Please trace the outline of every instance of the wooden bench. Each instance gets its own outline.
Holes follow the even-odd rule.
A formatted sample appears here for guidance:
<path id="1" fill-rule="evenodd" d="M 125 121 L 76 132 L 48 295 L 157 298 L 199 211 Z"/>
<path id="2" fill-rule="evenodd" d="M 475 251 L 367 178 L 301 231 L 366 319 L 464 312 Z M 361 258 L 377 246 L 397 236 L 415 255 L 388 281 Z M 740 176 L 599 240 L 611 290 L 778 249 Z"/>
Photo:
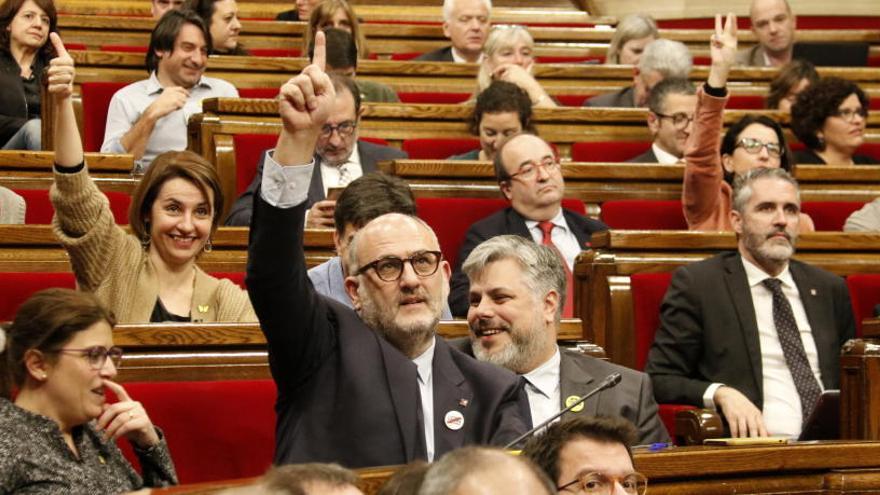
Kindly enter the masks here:
<path id="1" fill-rule="evenodd" d="M 707 258 L 722 251 L 736 249 L 735 235 L 730 232 L 646 231 L 611 231 L 594 234 L 591 241 L 592 249 L 581 253 L 575 267 L 576 314 L 584 320 L 584 337 L 603 347 L 612 362 L 635 368 L 639 367 L 636 362 L 651 342 L 637 343 L 633 294 L 632 277 L 639 274 L 668 273 L 683 265 Z M 880 235 L 869 233 L 822 233 L 803 234 L 798 241 L 796 259 L 825 269 L 842 276 L 859 273 L 880 273 Z M 656 309 L 643 307 L 639 309 L 651 314 Z"/>

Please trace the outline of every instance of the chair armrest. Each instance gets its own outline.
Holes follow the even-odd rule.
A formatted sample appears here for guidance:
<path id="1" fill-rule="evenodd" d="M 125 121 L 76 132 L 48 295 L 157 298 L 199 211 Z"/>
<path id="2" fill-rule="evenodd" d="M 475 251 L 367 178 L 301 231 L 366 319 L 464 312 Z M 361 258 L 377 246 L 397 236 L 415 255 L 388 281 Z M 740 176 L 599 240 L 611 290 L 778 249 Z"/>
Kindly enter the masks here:
<path id="1" fill-rule="evenodd" d="M 675 428 L 674 432 L 675 442 L 678 445 L 701 445 L 704 440 L 711 438 L 719 438 L 725 436 L 725 426 L 721 415 L 716 411 L 708 409 L 690 409 L 677 411 L 675 415 Z"/>

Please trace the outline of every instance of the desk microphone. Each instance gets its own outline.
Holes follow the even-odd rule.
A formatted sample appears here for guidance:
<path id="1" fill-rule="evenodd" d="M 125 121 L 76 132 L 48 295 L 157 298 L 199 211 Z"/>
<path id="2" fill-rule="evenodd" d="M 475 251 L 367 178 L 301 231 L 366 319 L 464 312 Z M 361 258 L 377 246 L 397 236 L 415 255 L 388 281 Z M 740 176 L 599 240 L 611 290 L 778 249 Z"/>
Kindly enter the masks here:
<path id="1" fill-rule="evenodd" d="M 504 449 L 509 450 L 524 440 L 530 437 L 563 415 L 581 404 L 587 399 L 593 396 L 599 392 L 613 387 L 621 383 L 622 377 L 618 371 L 609 375 L 594 389 L 579 399 L 535 427 L 520 436 L 505 446 Z"/>

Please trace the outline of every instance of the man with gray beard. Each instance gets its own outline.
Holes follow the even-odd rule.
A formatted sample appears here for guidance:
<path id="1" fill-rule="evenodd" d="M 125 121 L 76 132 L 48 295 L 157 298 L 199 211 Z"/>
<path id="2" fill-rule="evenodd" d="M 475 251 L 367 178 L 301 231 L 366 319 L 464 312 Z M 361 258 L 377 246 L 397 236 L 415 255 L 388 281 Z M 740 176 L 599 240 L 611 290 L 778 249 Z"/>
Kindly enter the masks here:
<path id="1" fill-rule="evenodd" d="M 550 248 L 516 235 L 501 235 L 483 242 L 470 253 L 462 268 L 470 280 L 468 320 L 471 332 L 470 351 L 479 359 L 507 368 L 524 377 L 533 424 L 537 425 L 589 392 L 608 375 L 616 372 L 622 375 L 621 383 L 592 397 L 571 411 L 576 414 L 594 416 L 616 416 L 626 418 L 638 428 L 638 444 L 668 441 L 669 437 L 658 416 L 649 378 L 645 374 L 572 351 L 559 348 L 556 342 L 566 288 L 566 276 L 560 257 Z"/>
<path id="2" fill-rule="evenodd" d="M 721 410 L 733 437 L 779 435 L 798 437 L 804 421 L 814 408 L 823 389 L 839 389 L 839 355 L 842 344 L 854 336 L 854 321 L 847 288 L 841 277 L 792 259 L 798 234 L 800 201 L 797 181 L 781 168 L 757 168 L 735 179 L 730 217 L 738 242 L 738 252 L 729 252 L 677 269 L 661 306 L 660 325 L 645 368 L 653 381 L 656 399 L 662 403 L 684 403 Z"/>

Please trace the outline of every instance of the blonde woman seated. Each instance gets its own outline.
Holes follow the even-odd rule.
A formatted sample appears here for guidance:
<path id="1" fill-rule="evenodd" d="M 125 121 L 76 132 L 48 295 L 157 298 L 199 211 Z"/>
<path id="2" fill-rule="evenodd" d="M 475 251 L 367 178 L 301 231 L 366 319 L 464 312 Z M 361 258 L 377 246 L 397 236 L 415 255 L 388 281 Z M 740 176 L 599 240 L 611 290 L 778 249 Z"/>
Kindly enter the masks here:
<path id="1" fill-rule="evenodd" d="M 616 27 L 615 32 L 610 41 L 606 55 L 605 64 L 638 65 L 642 53 L 649 43 L 659 38 L 659 33 L 655 20 L 648 14 L 635 13 L 624 17 Z"/>
<path id="2" fill-rule="evenodd" d="M 219 280 L 204 273 L 196 264 L 197 256 L 211 248 L 210 237 L 216 230 L 223 207 L 223 198 L 215 167 L 193 152 L 166 152 L 156 158 L 134 191 L 129 212 L 132 235 L 115 224 L 106 196 L 99 191 L 88 173 L 72 103 L 73 62 L 58 39 L 59 54 L 49 71 L 49 89 L 56 112 L 54 185 L 50 196 L 56 213 L 53 219 L 53 230 L 68 253 L 79 288 L 96 294 L 121 323 L 176 321 L 210 322 L 221 321 L 257 321 L 245 292 L 228 280 Z"/>
<path id="3" fill-rule="evenodd" d="M 493 28 L 490 32 L 484 47 L 484 56 L 478 75 L 478 94 L 485 90 L 494 79 L 509 82 L 517 85 L 527 93 L 534 107 L 557 107 L 556 103 L 546 92 L 532 75 L 534 64 L 533 54 L 534 48 L 534 41 L 526 28 L 518 25 L 501 25 Z"/>

